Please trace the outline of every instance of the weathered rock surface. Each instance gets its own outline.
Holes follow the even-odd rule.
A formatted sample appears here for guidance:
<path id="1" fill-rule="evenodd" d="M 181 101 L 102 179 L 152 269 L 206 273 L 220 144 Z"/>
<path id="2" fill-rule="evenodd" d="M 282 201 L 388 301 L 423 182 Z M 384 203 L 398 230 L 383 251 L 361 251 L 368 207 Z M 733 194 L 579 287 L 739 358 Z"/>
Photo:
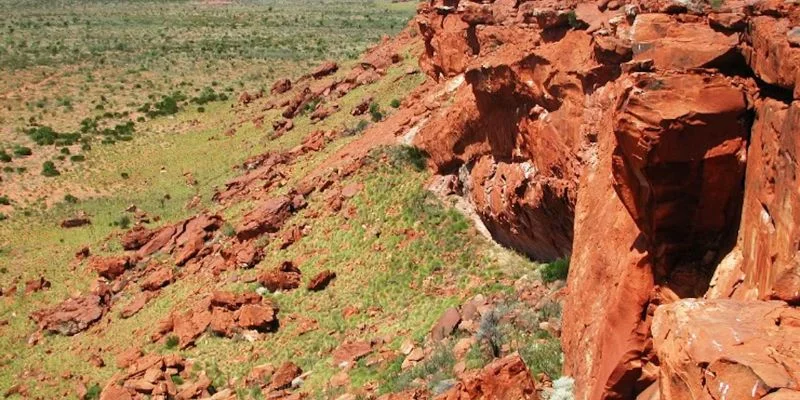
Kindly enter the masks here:
<path id="1" fill-rule="evenodd" d="M 723 32 L 715 30 L 704 21 L 691 22 L 679 21 L 674 17 L 667 14 L 642 14 L 637 16 L 631 29 L 632 35 L 632 48 L 635 60 L 653 60 L 655 68 L 659 70 L 684 69 L 708 67 L 726 67 L 732 64 L 730 59 L 736 55 L 739 42 L 739 35 L 734 32 Z"/>
<path id="2" fill-rule="evenodd" d="M 687 299 L 659 307 L 655 313 L 652 326 L 654 347 L 661 363 L 659 384 L 661 399 L 708 398 L 754 399 L 769 398 L 800 398 L 800 378 L 797 374 L 800 369 L 800 310 L 776 301 L 767 302 L 753 301 Z"/>
<path id="3" fill-rule="evenodd" d="M 307 285 L 307 289 L 311 291 L 320 291 L 325 289 L 336 277 L 336 273 L 329 270 L 325 270 L 316 275 Z"/>
<path id="4" fill-rule="evenodd" d="M 285 291 L 295 289 L 299 287 L 301 283 L 301 271 L 290 261 L 284 261 L 277 267 L 271 270 L 265 272 L 258 277 L 258 281 L 271 292 L 278 291 L 278 290 Z"/>
<path id="5" fill-rule="evenodd" d="M 332 74 L 336 72 L 339 68 L 337 63 L 333 61 L 326 61 L 314 70 L 311 74 L 315 79 L 320 79 L 324 77 Z"/>
<path id="6" fill-rule="evenodd" d="M 39 329 L 47 332 L 56 333 L 67 336 L 71 336 L 83 331 L 99 320 L 104 314 L 107 308 L 106 299 L 96 294 L 88 294 L 80 297 L 68 299 L 58 305 L 35 312 L 31 314 L 31 318 L 36 321 Z"/>
<path id="7" fill-rule="evenodd" d="M 747 140 L 750 125 L 745 92 L 721 75 L 676 73 L 672 74 L 644 74 L 634 77 L 631 86 L 623 87 L 613 127 L 617 143 L 612 165 L 615 187 L 621 200 L 654 249 L 675 259 L 692 257 L 685 252 L 699 253 L 701 259 L 725 235 L 731 236 L 739 217 Z"/>
<path id="8" fill-rule="evenodd" d="M 180 348 L 185 348 L 190 346 L 208 329 L 219 335 L 229 337 L 243 330 L 252 330 L 260 332 L 273 331 L 278 328 L 279 322 L 277 317 L 278 308 L 269 301 L 264 300 L 261 296 L 255 293 L 249 293 L 238 295 L 228 292 L 221 292 L 217 291 L 191 309 L 183 312 L 176 310 L 167 318 L 161 322 L 157 330 L 150 338 L 155 342 L 171 334 L 177 337 Z"/>
<path id="9" fill-rule="evenodd" d="M 655 311 L 683 298 L 733 298 L 750 301 L 777 299 L 796 307 L 800 302 L 800 271 L 797 260 L 798 236 L 796 161 L 800 93 L 798 51 L 792 31 L 800 21 L 797 6 L 783 2 L 727 3 L 718 10 L 705 3 L 659 1 L 639 2 L 478 2 L 437 0 L 420 5 L 416 21 L 426 46 L 419 65 L 439 84 L 441 94 L 425 103 L 433 112 L 410 140 L 429 154 L 429 165 L 439 174 L 457 177 L 452 193 L 463 193 L 494 239 L 541 261 L 568 256 L 571 264 L 563 319 L 564 373 L 576 379 L 575 399 L 634 398 L 641 393 L 655 396 L 659 377 L 664 377 L 662 354 L 654 352 L 651 325 Z"/>
<path id="10" fill-rule="evenodd" d="M 538 400 L 535 383 L 532 378 L 530 372 L 519 355 L 514 354 L 494 361 L 486 366 L 473 376 L 461 380 L 452 388 L 442 395 L 435 397 L 436 400 L 476 400 L 480 399 L 489 400 L 514 399 L 525 400 Z"/>
<path id="11" fill-rule="evenodd" d="M 175 354 L 161 356 L 156 354 L 149 354 L 142 356 L 140 352 L 128 361 L 125 371 L 117 374 L 104 386 L 100 395 L 100 399 L 115 400 L 124 399 L 163 398 L 188 400 L 193 399 L 223 398 L 225 397 L 212 397 L 212 393 L 225 393 L 227 389 L 219 388 L 214 388 L 212 382 L 204 372 L 197 373 L 192 370 L 193 363 Z"/>
<path id="12" fill-rule="evenodd" d="M 276 80 L 271 88 L 271 94 L 282 94 L 292 89 L 292 84 L 291 79 L 286 78 Z"/>
<path id="13" fill-rule="evenodd" d="M 109 280 L 113 280 L 124 273 L 130 265 L 130 260 L 126 257 L 92 257 L 89 261 L 89 265 L 92 270 L 96 271 L 98 275 Z"/>
<path id="14" fill-rule="evenodd" d="M 291 216 L 293 212 L 304 207 L 306 202 L 297 194 L 294 198 L 289 196 L 281 196 L 270 199 L 266 201 L 255 209 L 244 216 L 242 224 L 236 230 L 237 239 L 246 240 L 254 238 L 265 233 L 274 233 L 280 230 L 285 222 Z"/>
<path id="15" fill-rule="evenodd" d="M 292 362 L 286 362 L 277 369 L 273 375 L 271 381 L 271 389 L 276 390 L 283 389 L 291 386 L 293 380 L 302 374 L 302 369 Z"/>

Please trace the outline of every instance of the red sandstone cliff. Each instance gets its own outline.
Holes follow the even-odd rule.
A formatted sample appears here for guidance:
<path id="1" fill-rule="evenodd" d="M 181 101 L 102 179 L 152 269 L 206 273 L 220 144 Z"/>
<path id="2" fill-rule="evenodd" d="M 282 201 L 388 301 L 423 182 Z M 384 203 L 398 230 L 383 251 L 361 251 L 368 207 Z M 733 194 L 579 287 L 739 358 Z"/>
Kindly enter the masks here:
<path id="1" fill-rule="evenodd" d="M 571 265 L 564 315 L 565 374 L 576 378 L 576 399 L 800 399 L 800 257 L 800 218 L 797 183 L 800 117 L 800 5 L 789 1 L 726 1 L 720 5 L 689 1 L 483 1 L 433 0 L 421 4 L 416 22 L 426 44 L 420 63 L 424 71 L 454 93 L 448 104 L 434 104 L 412 141 L 428 152 L 437 173 L 457 175 L 464 192 L 495 239 L 542 261 L 570 255 Z"/>

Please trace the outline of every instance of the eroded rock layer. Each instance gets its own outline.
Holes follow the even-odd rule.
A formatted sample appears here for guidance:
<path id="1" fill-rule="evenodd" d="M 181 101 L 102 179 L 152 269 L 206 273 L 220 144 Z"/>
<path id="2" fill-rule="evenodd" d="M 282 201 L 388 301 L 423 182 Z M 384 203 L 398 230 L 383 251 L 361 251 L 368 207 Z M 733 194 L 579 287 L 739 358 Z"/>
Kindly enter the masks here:
<path id="1" fill-rule="evenodd" d="M 453 96 L 445 102 L 425 104 L 433 113 L 414 134 L 411 142 L 426 151 L 437 174 L 450 175 L 448 187 L 466 197 L 495 240 L 541 261 L 571 257 L 562 340 L 565 356 L 564 373 L 575 377 L 576 399 L 672 399 L 729 398 L 731 392 L 751 398 L 790 398 L 797 395 L 796 368 L 774 358 L 754 358 L 724 339 L 726 329 L 743 329 L 758 337 L 755 345 L 796 360 L 797 344 L 786 338 L 796 324 L 796 306 L 800 305 L 800 279 L 797 159 L 800 123 L 800 6 L 796 2 L 608 1 L 591 2 L 434 0 L 420 4 L 416 22 L 426 46 L 420 62 L 422 69 Z M 671 331 L 689 334 L 703 325 L 704 333 L 689 349 Z M 781 368 L 795 371 L 779 376 L 773 373 Z M 732 315 L 737 308 L 745 314 L 739 319 Z M 720 382 L 707 381 L 709 372 Z"/>

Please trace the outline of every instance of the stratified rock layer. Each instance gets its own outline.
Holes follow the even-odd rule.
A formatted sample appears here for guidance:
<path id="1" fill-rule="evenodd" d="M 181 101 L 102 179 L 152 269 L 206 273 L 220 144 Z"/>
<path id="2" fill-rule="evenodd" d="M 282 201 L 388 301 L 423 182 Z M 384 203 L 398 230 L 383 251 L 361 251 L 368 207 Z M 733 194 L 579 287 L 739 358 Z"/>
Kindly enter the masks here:
<path id="1" fill-rule="evenodd" d="M 503 1 L 485 2 L 437 0 L 420 4 L 416 22 L 426 46 L 420 66 L 450 97 L 425 106 L 434 111 L 414 134 L 412 143 L 430 153 L 430 165 L 450 183 L 449 191 L 465 195 L 493 238 L 538 260 L 571 257 L 563 325 L 564 373 L 575 377 L 575 399 L 694 398 L 672 388 L 665 360 L 680 358 L 680 350 L 653 342 L 652 324 L 661 309 L 687 298 L 736 298 L 743 310 L 760 308 L 765 300 L 780 300 L 787 311 L 800 304 L 800 279 L 797 157 L 800 129 L 800 53 L 794 28 L 800 25 L 800 7 L 788 1 L 726 2 L 715 9 L 703 2 L 644 1 L 557 2 L 553 1 Z M 775 324 L 765 313 L 748 314 L 751 326 Z M 663 332 L 686 322 L 662 317 L 659 328 Z M 732 379 L 730 393 L 743 393 L 747 380 Z M 698 381 L 704 372 L 686 367 L 686 381 Z M 768 384 L 778 399 L 794 387 Z M 698 312 L 717 310 L 718 304 L 695 301 Z M 778 336 L 765 335 L 762 347 L 777 347 Z M 714 321 L 719 330 L 737 321 Z M 714 342 L 712 329 L 702 345 Z"/>

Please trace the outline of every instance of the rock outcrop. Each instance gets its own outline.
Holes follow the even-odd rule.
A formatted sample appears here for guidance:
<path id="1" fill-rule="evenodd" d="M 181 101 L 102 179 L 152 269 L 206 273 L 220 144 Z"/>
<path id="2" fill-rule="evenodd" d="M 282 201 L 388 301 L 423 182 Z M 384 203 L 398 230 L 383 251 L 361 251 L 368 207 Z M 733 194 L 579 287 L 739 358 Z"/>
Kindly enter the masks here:
<path id="1" fill-rule="evenodd" d="M 659 384 L 662 398 L 671 399 L 729 398 L 734 399 L 747 399 L 800 398 L 800 310 L 777 301 L 698 300 L 686 299 L 658 308 L 653 319 L 653 331 L 654 347 L 660 361 Z"/>
<path id="2" fill-rule="evenodd" d="M 797 139 L 800 129 L 800 50 L 792 34 L 800 22 L 800 6 L 773 1 L 721 3 L 653 1 L 572 2 L 506 1 L 483 2 L 434 0 L 420 5 L 416 22 L 426 45 L 419 64 L 445 95 L 425 105 L 433 112 L 407 136 L 429 154 L 429 165 L 449 183 L 451 193 L 462 193 L 495 240 L 542 261 L 571 257 L 563 324 L 564 374 L 575 377 L 575 399 L 694 398 L 721 398 L 719 381 L 710 391 L 694 390 L 709 384 L 707 367 L 718 359 L 717 366 L 729 393 L 749 393 L 750 398 L 792 396 L 797 382 L 775 373 L 786 363 L 775 359 L 748 359 L 729 345 L 711 358 L 716 331 L 749 326 L 760 333 L 759 348 L 771 348 L 791 360 L 796 349 L 782 324 L 774 334 L 772 311 L 792 315 L 800 302 L 800 263 L 798 256 Z M 688 332 L 706 325 L 716 327 L 705 331 L 697 355 L 665 331 Z M 738 306 L 747 323 L 723 316 Z"/>
<path id="3" fill-rule="evenodd" d="M 436 400 L 467 400 L 488 399 L 497 400 L 504 399 L 537 400 L 536 387 L 530 372 L 521 358 L 517 354 L 493 361 L 473 376 L 463 379 L 452 388 L 442 395 L 435 397 Z"/>

